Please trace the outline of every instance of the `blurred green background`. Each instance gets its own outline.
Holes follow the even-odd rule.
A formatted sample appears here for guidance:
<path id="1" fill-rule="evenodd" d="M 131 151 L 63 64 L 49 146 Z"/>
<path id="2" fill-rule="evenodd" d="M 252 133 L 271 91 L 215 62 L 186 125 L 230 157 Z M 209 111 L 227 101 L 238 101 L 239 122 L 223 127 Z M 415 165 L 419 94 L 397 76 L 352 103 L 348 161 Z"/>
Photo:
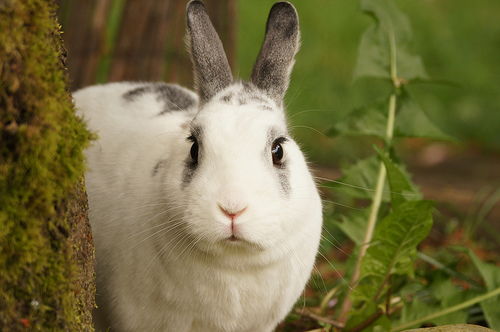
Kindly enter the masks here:
<path id="1" fill-rule="evenodd" d="M 427 114 L 444 131 L 462 142 L 477 145 L 484 149 L 496 151 L 500 150 L 500 1 L 494 0 L 469 1 L 465 0 L 406 0 L 397 2 L 398 6 L 409 16 L 414 34 L 414 51 L 423 58 L 424 64 L 432 79 L 448 81 L 457 85 L 440 84 L 412 87 L 411 91 Z M 361 34 L 370 22 L 370 18 L 360 12 L 358 0 L 308 0 L 304 1 L 292 1 L 299 12 L 302 35 L 302 47 L 297 57 L 287 101 L 290 118 L 295 134 L 303 144 L 311 159 L 321 163 L 328 163 L 339 154 L 347 153 L 352 149 L 345 140 L 333 141 L 321 134 L 334 123 L 343 117 L 354 108 L 380 96 L 385 87 L 383 83 L 374 81 L 352 82 L 352 75 Z M 240 0 L 238 4 L 237 71 L 242 77 L 248 77 L 263 37 L 265 22 L 272 0 Z"/>

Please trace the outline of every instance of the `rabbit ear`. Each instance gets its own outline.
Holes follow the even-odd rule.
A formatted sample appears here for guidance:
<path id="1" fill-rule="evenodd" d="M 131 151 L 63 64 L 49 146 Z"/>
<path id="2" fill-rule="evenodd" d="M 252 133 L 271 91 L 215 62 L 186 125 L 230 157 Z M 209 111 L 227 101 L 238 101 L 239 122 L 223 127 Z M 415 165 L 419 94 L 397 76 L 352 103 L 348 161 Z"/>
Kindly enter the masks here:
<path id="1" fill-rule="evenodd" d="M 293 6 L 287 2 L 278 2 L 272 7 L 267 21 L 265 39 L 256 62 L 253 69 L 251 80 L 256 86 L 264 91 L 281 106 L 286 91 L 288 87 L 291 72 L 294 62 L 294 57 L 299 48 L 299 24 L 297 12 Z"/>
<path id="2" fill-rule="evenodd" d="M 202 1 L 193 0 L 187 4 L 187 12 L 188 48 L 190 52 L 193 65 L 194 73 L 195 88 L 199 95 L 201 103 L 208 101 L 214 95 L 229 85 L 232 81 L 232 77 L 231 70 L 220 39 L 211 22 L 204 5 Z"/>

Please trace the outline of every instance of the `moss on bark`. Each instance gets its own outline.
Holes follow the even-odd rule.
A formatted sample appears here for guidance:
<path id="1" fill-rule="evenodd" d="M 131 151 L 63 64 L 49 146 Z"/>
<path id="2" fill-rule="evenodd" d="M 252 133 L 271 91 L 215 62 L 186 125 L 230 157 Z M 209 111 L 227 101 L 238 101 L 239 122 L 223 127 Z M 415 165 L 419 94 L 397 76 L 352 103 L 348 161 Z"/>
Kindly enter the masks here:
<path id="1" fill-rule="evenodd" d="M 0 331 L 92 331 L 90 314 L 93 306 L 93 250 L 86 212 L 86 199 L 82 181 L 84 166 L 83 151 L 90 137 L 83 123 L 76 117 L 67 88 L 67 81 L 63 61 L 64 57 L 58 24 L 55 19 L 53 2 L 46 0 L 0 0 Z"/>

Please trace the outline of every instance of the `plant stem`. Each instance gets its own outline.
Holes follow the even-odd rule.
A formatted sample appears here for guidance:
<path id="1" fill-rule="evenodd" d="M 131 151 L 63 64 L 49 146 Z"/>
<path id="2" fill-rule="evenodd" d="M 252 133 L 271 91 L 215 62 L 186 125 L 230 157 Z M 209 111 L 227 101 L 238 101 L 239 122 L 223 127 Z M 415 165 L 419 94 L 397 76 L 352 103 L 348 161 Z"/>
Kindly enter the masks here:
<path id="1" fill-rule="evenodd" d="M 495 296 L 500 295 L 500 287 L 485 294 L 481 295 L 459 304 L 431 314 L 421 318 L 400 325 L 393 328 L 391 331 L 400 331 L 408 328 L 431 320 L 448 314 L 456 311 L 464 309 L 478 303 Z"/>
<path id="2" fill-rule="evenodd" d="M 379 166 L 379 170 L 374 194 L 370 210 L 367 227 L 363 241 L 360 246 L 354 270 L 349 284 L 350 286 L 343 303 L 339 317 L 341 321 L 346 321 L 346 316 L 352 305 L 349 298 L 353 289 L 359 280 L 361 269 L 361 263 L 372 240 L 378 214 L 382 201 L 386 176 L 386 170 L 383 162 L 381 161 Z M 397 100 L 396 91 L 401 86 L 397 76 L 396 47 L 395 37 L 392 28 L 389 34 L 390 62 L 390 71 L 391 79 L 393 83 L 394 91 L 390 96 L 389 101 L 385 140 L 386 147 L 390 147 L 393 138 Z"/>

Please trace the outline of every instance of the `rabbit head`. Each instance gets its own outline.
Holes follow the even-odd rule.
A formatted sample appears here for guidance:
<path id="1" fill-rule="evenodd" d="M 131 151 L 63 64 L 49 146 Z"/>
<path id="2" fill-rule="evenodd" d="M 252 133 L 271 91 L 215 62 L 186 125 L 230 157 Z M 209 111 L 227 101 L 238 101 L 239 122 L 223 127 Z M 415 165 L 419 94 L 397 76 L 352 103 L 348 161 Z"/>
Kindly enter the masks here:
<path id="1" fill-rule="evenodd" d="M 181 191 L 179 204 L 187 206 L 183 218 L 188 225 L 187 230 L 197 241 L 197 246 L 212 253 L 243 252 L 267 252 L 274 248 L 284 248 L 290 243 L 314 234 L 313 238 L 319 237 L 321 225 L 321 205 L 318 193 L 304 157 L 295 141 L 291 137 L 286 124 L 283 99 L 288 86 L 295 55 L 299 47 L 299 23 L 295 8 L 288 2 L 276 3 L 271 9 L 267 23 L 264 41 L 253 70 L 250 82 L 234 81 L 222 44 L 201 1 L 191 1 L 187 7 L 187 26 L 188 44 L 194 69 L 195 87 L 200 99 L 198 112 L 189 124 L 179 186 Z M 274 250 L 275 254 L 287 250 Z"/>

